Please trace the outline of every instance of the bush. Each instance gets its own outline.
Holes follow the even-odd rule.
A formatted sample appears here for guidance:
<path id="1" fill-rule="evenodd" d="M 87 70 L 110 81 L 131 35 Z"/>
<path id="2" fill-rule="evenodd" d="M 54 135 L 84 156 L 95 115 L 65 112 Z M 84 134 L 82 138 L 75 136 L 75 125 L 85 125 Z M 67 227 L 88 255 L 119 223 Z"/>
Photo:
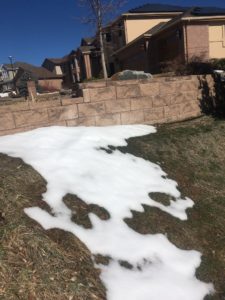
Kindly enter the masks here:
<path id="1" fill-rule="evenodd" d="M 193 57 L 191 61 L 185 64 L 180 60 L 178 59 L 171 61 L 161 63 L 160 69 L 162 73 L 168 73 L 168 72 L 172 73 L 177 76 L 192 75 L 212 74 L 215 67 L 212 62 L 213 61 L 205 61 L 203 58 L 199 57 Z M 225 64 L 225 59 L 224 62 Z"/>
<path id="2" fill-rule="evenodd" d="M 211 62 L 213 66 L 213 68 L 219 70 L 217 69 L 221 70 L 225 70 L 225 58 L 221 59 L 215 59 L 211 60 Z"/>
<path id="3" fill-rule="evenodd" d="M 26 71 L 27 72 L 24 72 L 20 78 L 18 84 L 17 82 L 17 86 L 19 93 L 20 96 L 27 98 L 28 94 L 27 82 L 30 81 L 34 81 L 36 85 L 36 89 L 37 88 L 38 82 L 37 78 L 31 73 Z"/>

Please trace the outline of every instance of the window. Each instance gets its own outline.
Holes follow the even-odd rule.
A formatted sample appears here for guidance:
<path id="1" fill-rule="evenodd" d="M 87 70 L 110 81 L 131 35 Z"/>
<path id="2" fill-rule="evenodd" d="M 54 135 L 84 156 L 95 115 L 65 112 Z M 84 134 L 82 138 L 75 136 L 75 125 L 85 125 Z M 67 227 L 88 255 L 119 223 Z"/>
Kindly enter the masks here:
<path id="1" fill-rule="evenodd" d="M 105 38 L 106 38 L 106 42 L 111 42 L 112 39 L 111 34 L 112 33 L 106 33 Z"/>

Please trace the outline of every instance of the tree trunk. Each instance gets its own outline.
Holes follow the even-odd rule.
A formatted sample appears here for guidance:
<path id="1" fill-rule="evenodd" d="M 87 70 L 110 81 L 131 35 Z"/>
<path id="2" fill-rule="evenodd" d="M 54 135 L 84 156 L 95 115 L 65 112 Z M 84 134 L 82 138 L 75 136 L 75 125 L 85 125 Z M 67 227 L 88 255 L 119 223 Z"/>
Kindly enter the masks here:
<path id="1" fill-rule="evenodd" d="M 104 47 L 102 34 L 102 30 L 100 27 L 99 32 L 100 47 L 101 55 L 101 59 L 103 72 L 104 78 L 105 80 L 109 78 L 108 77 L 106 65 L 105 56 Z"/>

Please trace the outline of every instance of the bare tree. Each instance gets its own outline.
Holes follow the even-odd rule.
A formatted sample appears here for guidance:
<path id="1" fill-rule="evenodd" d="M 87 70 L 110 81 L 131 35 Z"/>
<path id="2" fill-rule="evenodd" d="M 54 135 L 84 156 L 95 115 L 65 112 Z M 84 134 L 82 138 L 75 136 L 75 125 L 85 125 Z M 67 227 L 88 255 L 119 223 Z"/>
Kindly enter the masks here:
<path id="1" fill-rule="evenodd" d="M 90 15 L 82 19 L 86 23 L 91 23 L 95 25 L 96 27 L 97 34 L 99 38 L 100 49 L 102 66 L 103 70 L 104 79 L 108 78 L 105 55 L 103 37 L 103 27 L 108 20 L 110 16 L 118 10 L 126 1 L 127 0 L 79 0 L 79 3 L 87 8 Z"/>

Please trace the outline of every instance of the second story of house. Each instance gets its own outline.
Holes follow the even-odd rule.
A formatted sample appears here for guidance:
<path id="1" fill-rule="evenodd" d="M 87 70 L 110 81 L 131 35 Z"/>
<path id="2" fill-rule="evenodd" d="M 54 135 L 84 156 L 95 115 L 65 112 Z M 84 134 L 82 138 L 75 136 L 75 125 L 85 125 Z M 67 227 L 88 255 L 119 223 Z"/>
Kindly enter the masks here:
<path id="1" fill-rule="evenodd" d="M 108 52 L 111 53 L 121 48 L 136 39 L 136 38 L 157 25 L 158 24 L 163 22 L 167 22 L 172 19 L 180 15 L 189 8 L 179 6 L 164 4 L 146 4 L 139 7 L 132 9 L 128 12 L 124 13 L 114 21 L 107 25 L 103 30 L 104 36 L 105 47 Z"/>

